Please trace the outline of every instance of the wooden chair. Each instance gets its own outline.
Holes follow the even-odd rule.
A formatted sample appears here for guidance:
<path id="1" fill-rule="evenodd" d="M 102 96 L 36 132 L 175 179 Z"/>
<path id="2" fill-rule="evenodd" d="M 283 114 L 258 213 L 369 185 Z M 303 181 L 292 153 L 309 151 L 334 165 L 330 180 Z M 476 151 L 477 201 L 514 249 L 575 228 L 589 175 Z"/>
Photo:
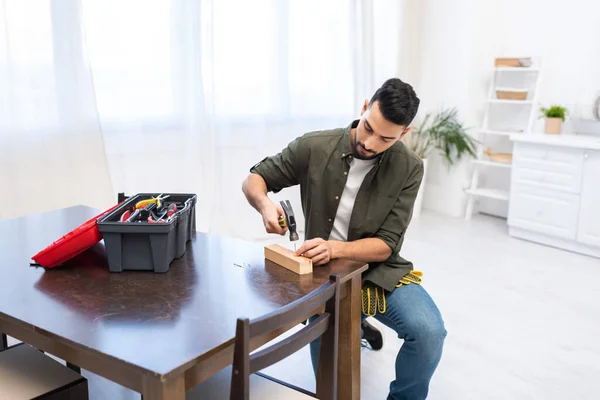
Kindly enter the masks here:
<path id="1" fill-rule="evenodd" d="M 274 312 L 251 321 L 246 318 L 241 318 L 237 320 L 233 365 L 188 391 L 186 399 L 243 400 L 256 399 L 267 400 L 284 399 L 288 400 L 307 399 L 337 400 L 337 352 L 338 340 L 340 288 L 338 275 L 331 275 L 329 281 L 316 290 L 296 301 Z M 300 389 L 257 372 L 280 361 L 306 346 L 320 336 L 321 340 L 316 389 L 316 394 Z M 250 345 L 252 339 L 277 330 L 291 330 L 290 325 L 323 309 L 323 305 L 326 309 L 317 319 L 309 323 L 296 333 L 278 342 L 251 354 Z"/>

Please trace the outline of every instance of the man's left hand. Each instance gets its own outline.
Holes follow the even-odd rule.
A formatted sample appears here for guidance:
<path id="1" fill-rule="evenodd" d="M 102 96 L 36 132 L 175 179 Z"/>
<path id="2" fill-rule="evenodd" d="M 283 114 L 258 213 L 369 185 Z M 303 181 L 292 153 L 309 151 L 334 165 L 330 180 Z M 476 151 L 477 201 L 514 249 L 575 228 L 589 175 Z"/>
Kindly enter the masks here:
<path id="1" fill-rule="evenodd" d="M 302 246 L 297 250 L 296 255 L 299 256 L 303 256 L 311 259 L 314 266 L 318 266 L 326 264 L 332 259 L 334 258 L 334 242 L 325 240 L 321 238 L 315 238 L 304 242 Z"/>

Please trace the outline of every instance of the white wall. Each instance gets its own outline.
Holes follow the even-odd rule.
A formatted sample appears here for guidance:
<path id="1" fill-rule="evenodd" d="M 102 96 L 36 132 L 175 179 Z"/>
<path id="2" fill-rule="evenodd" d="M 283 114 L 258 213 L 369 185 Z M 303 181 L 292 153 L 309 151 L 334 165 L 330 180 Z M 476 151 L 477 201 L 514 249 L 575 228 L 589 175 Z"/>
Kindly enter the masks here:
<path id="1" fill-rule="evenodd" d="M 242 183 L 252 166 L 266 157 L 277 153 L 296 137 L 313 130 L 342 127 L 352 120 L 343 118 L 339 120 L 322 120 L 318 121 L 268 125 L 245 123 L 241 128 L 244 132 L 234 142 L 230 136 L 241 131 L 227 127 L 214 133 L 217 141 L 214 146 L 206 146 L 203 141 L 208 136 L 201 136 L 194 133 L 170 132 L 114 134 L 106 134 L 105 138 L 109 165 L 115 193 L 124 191 L 129 195 L 136 193 L 153 191 L 194 193 L 198 195 L 197 212 L 197 230 L 236 237 L 248 240 L 277 240 L 274 236 L 266 233 L 260 215 L 247 202 L 241 190 Z M 304 231 L 304 220 L 299 187 L 293 187 L 269 196 L 273 201 L 290 200 L 297 218 L 298 230 L 301 237 Z M 172 144 L 166 148 L 163 144 L 170 136 Z M 210 155 L 205 150 L 210 148 L 212 161 L 202 160 Z M 183 157 L 186 151 L 192 152 L 193 156 Z M 171 169 L 163 166 L 178 166 Z M 145 164 L 149 168 L 139 168 Z"/>
<path id="2" fill-rule="evenodd" d="M 420 0 L 418 41 L 420 45 L 415 61 L 419 66 L 419 73 L 414 85 L 423 101 L 421 116 L 428 110 L 457 106 L 466 125 L 475 128 L 480 127 L 483 116 L 483 102 L 487 94 L 494 58 L 498 56 L 528 56 L 541 57 L 542 77 L 539 96 L 541 104 L 562 103 L 574 110 L 576 103 L 590 103 L 600 90 L 600 47 L 597 43 L 600 33 L 600 3 L 587 0 L 560 1 L 554 0 L 489 0 L 485 1 L 467 0 Z M 464 192 L 470 177 L 470 166 L 466 162 L 449 171 L 438 158 L 433 158 L 428 176 L 424 201 L 424 207 L 452 216 L 463 216 L 466 200 Z M 535 129 L 542 130 L 540 120 Z M 492 205 L 485 208 L 499 210 Z"/>

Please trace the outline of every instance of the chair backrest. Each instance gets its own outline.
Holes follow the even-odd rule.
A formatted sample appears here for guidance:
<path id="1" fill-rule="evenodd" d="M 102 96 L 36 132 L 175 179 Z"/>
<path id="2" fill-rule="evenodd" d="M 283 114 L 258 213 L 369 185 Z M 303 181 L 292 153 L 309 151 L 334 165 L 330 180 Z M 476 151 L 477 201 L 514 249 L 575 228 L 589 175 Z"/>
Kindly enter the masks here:
<path id="1" fill-rule="evenodd" d="M 289 356 L 321 336 L 321 341 L 317 379 L 317 388 L 316 395 L 318 399 L 327 400 L 337 399 L 337 360 L 340 290 L 339 278 L 337 274 L 330 276 L 329 281 L 314 291 L 292 303 L 276 311 L 251 321 L 246 318 L 237 320 L 236 334 L 230 396 L 230 400 L 249 400 L 249 376 Z M 292 324 L 317 313 L 324 305 L 326 309 L 318 318 L 310 322 L 299 331 L 288 337 L 253 354 L 250 349 L 250 341 L 254 338 L 284 328 L 289 331 Z"/>

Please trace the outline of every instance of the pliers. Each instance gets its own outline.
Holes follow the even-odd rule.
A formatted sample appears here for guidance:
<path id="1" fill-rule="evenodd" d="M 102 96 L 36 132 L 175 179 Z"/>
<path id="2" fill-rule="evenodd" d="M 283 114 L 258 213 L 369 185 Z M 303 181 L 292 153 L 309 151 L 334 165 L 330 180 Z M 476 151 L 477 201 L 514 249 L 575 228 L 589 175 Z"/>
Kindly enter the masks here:
<path id="1" fill-rule="evenodd" d="M 176 203 L 170 203 L 166 210 L 162 211 L 161 209 L 162 215 L 159 216 L 152 211 L 149 216 L 147 220 L 147 222 L 151 223 L 160 222 L 166 222 L 170 221 L 170 220 L 177 211 L 177 207 Z M 166 220 L 163 218 L 168 217 Z"/>
<path id="2" fill-rule="evenodd" d="M 135 208 L 137 209 L 144 208 L 149 204 L 154 203 L 159 208 L 161 207 L 162 201 L 170 196 L 171 195 L 165 195 L 164 197 L 162 193 L 160 195 L 155 198 L 156 197 L 151 197 L 150 199 L 142 200 L 136 203 Z"/>

